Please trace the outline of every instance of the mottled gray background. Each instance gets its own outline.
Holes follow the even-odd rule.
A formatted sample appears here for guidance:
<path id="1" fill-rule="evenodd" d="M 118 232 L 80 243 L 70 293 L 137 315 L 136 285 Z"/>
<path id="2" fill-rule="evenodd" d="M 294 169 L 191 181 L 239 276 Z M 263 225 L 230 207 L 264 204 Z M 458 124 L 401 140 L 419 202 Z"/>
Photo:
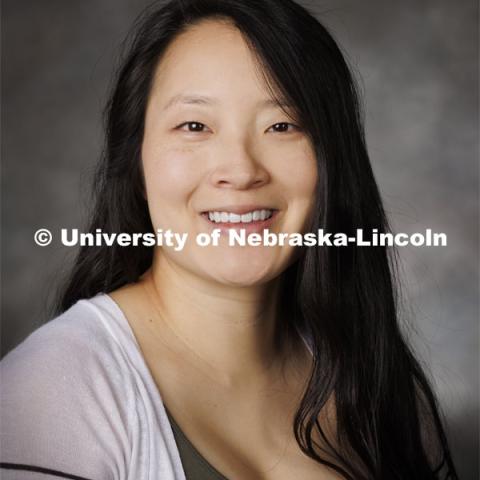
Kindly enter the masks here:
<path id="1" fill-rule="evenodd" d="M 415 318 L 418 332 L 412 340 L 431 372 L 446 416 L 455 458 L 462 479 L 478 479 L 478 289 L 479 285 L 478 224 L 478 8 L 475 0 L 311 1 L 302 3 L 317 12 L 343 46 L 353 67 L 359 72 L 366 102 L 367 133 L 372 163 L 392 221 L 397 231 L 415 232 L 431 228 L 448 234 L 448 247 L 400 249 L 406 298 L 406 315 Z M 117 49 L 133 19 L 147 2 L 128 0 L 8 0 L 2 2 L 2 167 L 2 356 L 49 318 L 47 307 L 57 279 L 67 267 L 73 252 L 55 242 L 45 249 L 35 245 L 32 236 L 38 228 L 82 227 L 91 170 L 100 152 L 102 137 L 100 115 Z"/>

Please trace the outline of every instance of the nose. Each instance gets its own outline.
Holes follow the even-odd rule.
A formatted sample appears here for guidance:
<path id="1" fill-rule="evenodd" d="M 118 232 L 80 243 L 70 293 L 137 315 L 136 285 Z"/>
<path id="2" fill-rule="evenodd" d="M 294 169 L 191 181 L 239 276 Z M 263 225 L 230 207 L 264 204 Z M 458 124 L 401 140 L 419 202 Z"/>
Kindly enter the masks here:
<path id="1" fill-rule="evenodd" d="M 220 159 L 210 178 L 210 182 L 216 187 L 243 190 L 253 188 L 257 188 L 267 183 L 270 177 L 267 170 L 260 160 L 259 155 L 254 154 L 246 141 L 238 141 L 233 144 L 229 143 L 228 147 L 224 145 L 217 153 Z"/>

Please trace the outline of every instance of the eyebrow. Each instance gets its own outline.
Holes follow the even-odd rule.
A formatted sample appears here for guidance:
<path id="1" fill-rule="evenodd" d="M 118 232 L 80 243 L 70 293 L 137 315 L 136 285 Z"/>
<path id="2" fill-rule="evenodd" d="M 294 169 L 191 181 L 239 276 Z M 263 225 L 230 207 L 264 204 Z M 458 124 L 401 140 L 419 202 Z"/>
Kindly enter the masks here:
<path id="1" fill-rule="evenodd" d="M 200 105 L 211 106 L 216 105 L 220 102 L 216 98 L 208 96 L 200 95 L 195 95 L 179 94 L 174 96 L 167 102 L 163 108 L 163 112 L 171 108 L 176 105 L 180 104 L 191 105 Z M 289 102 L 282 100 L 279 103 L 275 100 L 270 98 L 259 102 L 257 105 L 262 108 L 275 108 L 279 107 L 286 108 L 291 108 L 292 106 Z"/>

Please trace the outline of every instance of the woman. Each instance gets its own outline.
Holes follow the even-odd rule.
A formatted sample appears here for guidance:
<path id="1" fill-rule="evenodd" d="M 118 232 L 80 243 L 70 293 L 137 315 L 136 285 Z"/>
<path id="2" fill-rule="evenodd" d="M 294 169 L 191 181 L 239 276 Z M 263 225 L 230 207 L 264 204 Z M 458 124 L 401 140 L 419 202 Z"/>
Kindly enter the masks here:
<path id="1" fill-rule="evenodd" d="M 95 180 L 97 198 L 89 231 L 140 233 L 162 231 L 187 232 L 190 237 L 221 227 L 220 245 L 203 247 L 190 240 L 181 251 L 170 247 L 83 247 L 60 299 L 58 317 L 43 326 L 1 361 L 5 386 L 2 396 L 2 473 L 10 478 L 183 479 L 414 479 L 457 478 L 434 395 L 425 376 L 399 330 L 394 282 L 394 266 L 385 247 L 243 247 L 226 245 L 227 229 L 294 233 L 323 230 L 330 232 L 389 230 L 367 154 L 357 95 L 352 77 L 336 43 L 322 25 L 302 7 L 289 0 L 176 0 L 146 14 L 123 62 L 107 110 L 107 144 Z"/>

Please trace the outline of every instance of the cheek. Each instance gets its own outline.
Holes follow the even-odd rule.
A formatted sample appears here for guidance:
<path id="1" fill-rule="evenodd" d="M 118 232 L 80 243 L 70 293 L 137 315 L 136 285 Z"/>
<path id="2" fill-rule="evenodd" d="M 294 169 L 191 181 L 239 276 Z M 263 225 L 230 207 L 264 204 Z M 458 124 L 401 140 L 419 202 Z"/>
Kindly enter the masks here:
<path id="1" fill-rule="evenodd" d="M 285 193 L 291 201 L 306 202 L 310 203 L 315 192 L 318 179 L 317 167 L 315 154 L 307 147 L 293 151 L 289 154 L 285 153 L 280 157 L 281 161 L 277 162 L 276 177 L 282 186 Z"/>
<path id="2" fill-rule="evenodd" d="M 289 155 L 282 155 L 282 161 L 277 163 L 278 167 L 276 172 L 278 183 L 281 187 L 280 190 L 283 191 L 288 207 L 287 213 L 281 226 L 282 231 L 303 233 L 306 229 L 311 220 L 315 204 L 315 200 L 318 177 L 318 171 L 315 153 L 307 147 L 297 150 Z"/>
<path id="3" fill-rule="evenodd" d="M 158 148 L 146 146 L 142 150 L 142 159 L 145 177 L 145 182 L 147 189 L 147 196 L 171 198 L 185 197 L 191 191 L 198 180 L 199 169 L 195 167 L 195 155 L 190 149 L 166 148 Z"/>
<path id="4" fill-rule="evenodd" d="M 187 208 L 190 196 L 200 182 L 201 168 L 195 168 L 195 155 L 188 149 L 158 148 L 147 146 L 142 149 L 142 158 L 145 180 L 147 200 L 153 225 L 162 227 L 173 228 L 178 217 L 180 211 Z"/>

